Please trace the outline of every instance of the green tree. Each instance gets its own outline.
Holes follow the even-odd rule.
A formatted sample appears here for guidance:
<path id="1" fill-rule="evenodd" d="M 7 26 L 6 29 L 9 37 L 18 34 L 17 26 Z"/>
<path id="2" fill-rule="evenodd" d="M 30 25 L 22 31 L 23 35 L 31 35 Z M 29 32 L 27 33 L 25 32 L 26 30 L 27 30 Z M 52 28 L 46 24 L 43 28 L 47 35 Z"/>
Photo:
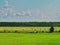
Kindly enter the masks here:
<path id="1" fill-rule="evenodd" d="M 54 29 L 53 25 L 50 29 L 51 34 L 53 31 L 54 33 Z"/>

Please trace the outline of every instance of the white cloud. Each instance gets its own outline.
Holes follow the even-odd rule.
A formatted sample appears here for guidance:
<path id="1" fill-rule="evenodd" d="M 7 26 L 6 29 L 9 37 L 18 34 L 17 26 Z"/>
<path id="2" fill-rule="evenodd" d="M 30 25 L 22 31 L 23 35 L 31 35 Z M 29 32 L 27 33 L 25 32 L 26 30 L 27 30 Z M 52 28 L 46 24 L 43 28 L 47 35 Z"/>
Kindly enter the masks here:
<path id="1" fill-rule="evenodd" d="M 18 15 L 22 15 L 21 12 L 17 12 Z"/>
<path id="2" fill-rule="evenodd" d="M 22 15 L 25 15 L 27 13 L 24 11 L 22 11 Z"/>
<path id="3" fill-rule="evenodd" d="M 27 12 L 28 15 L 32 15 L 32 13 L 29 9 Z"/>

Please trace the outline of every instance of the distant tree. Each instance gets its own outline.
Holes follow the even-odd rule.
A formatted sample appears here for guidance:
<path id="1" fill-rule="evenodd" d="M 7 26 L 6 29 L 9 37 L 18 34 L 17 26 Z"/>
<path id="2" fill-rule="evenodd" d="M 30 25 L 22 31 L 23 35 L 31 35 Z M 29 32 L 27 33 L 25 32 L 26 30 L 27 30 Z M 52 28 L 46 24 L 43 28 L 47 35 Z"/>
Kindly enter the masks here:
<path id="1" fill-rule="evenodd" d="M 54 27 L 52 26 L 51 25 L 50 32 L 54 32 Z"/>

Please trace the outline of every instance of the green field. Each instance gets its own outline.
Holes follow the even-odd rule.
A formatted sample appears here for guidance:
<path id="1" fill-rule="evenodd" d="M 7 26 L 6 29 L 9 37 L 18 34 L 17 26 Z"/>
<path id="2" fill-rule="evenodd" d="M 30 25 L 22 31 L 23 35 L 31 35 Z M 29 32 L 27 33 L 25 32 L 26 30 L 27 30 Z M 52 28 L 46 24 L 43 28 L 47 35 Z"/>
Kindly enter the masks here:
<path id="1" fill-rule="evenodd" d="M 60 45 L 60 33 L 36 33 L 38 34 L 34 33 L 30 34 L 31 33 L 0 33 L 0 45 Z"/>

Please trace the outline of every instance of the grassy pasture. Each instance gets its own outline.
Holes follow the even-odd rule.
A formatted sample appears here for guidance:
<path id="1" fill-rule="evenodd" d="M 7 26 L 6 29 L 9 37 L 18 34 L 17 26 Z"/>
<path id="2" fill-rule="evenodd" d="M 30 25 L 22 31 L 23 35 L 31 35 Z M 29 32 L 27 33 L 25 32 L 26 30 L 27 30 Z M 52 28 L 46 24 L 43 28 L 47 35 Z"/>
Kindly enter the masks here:
<path id="1" fill-rule="evenodd" d="M 0 31 L 5 31 L 3 30 L 10 31 L 15 31 L 16 30 L 22 32 L 28 32 L 39 31 L 37 32 L 42 31 L 49 31 L 50 27 L 0 27 Z M 60 27 L 54 27 L 55 31 L 59 31 L 60 29 Z"/>
<path id="2" fill-rule="evenodd" d="M 27 33 L 19 33 L 21 34 L 17 33 L 0 33 L 0 45 L 60 45 L 60 33 L 36 33 L 38 34 L 34 33 L 30 34 L 31 33 L 25 34 Z"/>

